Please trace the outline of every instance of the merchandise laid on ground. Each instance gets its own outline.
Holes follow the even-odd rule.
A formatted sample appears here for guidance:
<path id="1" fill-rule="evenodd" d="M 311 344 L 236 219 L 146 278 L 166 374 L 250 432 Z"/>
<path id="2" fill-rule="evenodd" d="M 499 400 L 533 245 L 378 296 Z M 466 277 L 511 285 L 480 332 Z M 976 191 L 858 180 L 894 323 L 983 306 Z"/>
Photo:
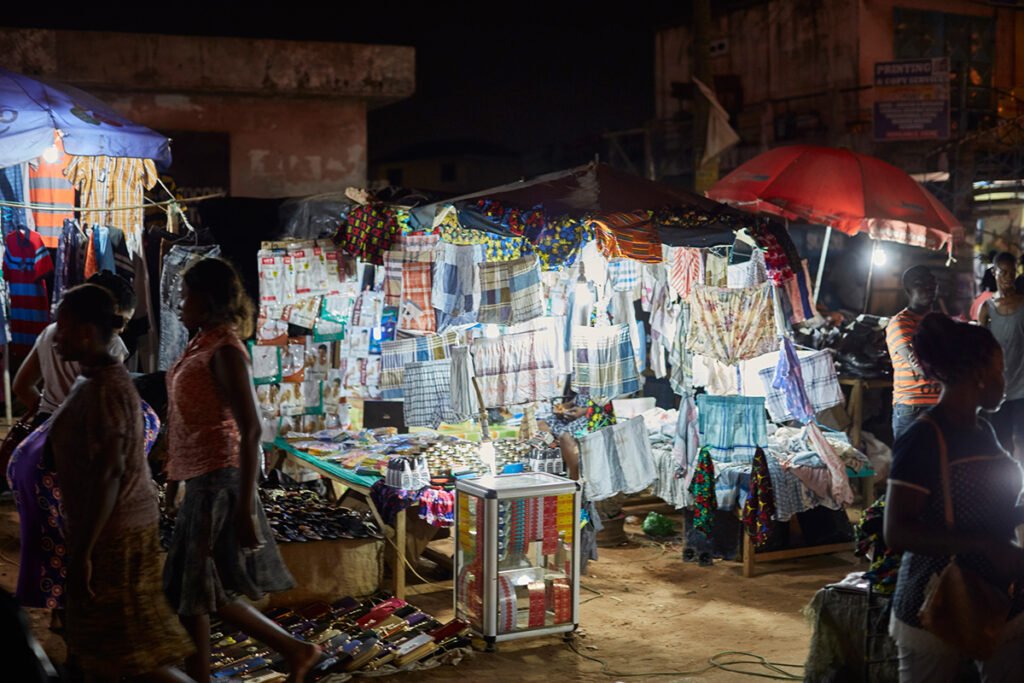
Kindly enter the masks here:
<path id="1" fill-rule="evenodd" d="M 306 679 L 310 681 L 348 680 L 346 674 L 363 671 L 383 674 L 425 670 L 448 663 L 457 663 L 470 645 L 469 624 L 457 619 L 443 623 L 402 600 L 382 594 L 363 600 L 347 597 L 331 603 L 321 602 L 295 609 L 279 608 L 270 610 L 265 614 L 294 636 L 319 645 L 323 654 Z M 281 657 L 262 644 L 239 632 L 234 632 L 224 623 L 211 624 L 212 678 L 218 681 L 270 682 L 284 680 L 286 668 Z"/>

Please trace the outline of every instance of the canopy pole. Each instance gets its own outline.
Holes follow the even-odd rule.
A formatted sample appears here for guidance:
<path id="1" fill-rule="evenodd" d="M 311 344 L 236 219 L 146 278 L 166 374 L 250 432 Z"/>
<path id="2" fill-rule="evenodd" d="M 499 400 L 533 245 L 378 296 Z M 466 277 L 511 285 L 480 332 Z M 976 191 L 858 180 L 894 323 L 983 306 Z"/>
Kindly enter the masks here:
<path id="1" fill-rule="evenodd" d="M 872 240 L 872 246 L 869 269 L 866 283 L 864 301 L 862 311 L 866 315 L 870 302 L 872 287 L 873 272 L 875 265 L 875 259 L 878 248 L 878 240 Z"/>
<path id="2" fill-rule="evenodd" d="M 10 345 L 8 340 L 8 345 L 3 348 L 3 383 L 6 425 L 13 426 L 14 422 L 13 417 L 13 401 L 9 357 L 10 359 Z"/>
<path id="3" fill-rule="evenodd" d="M 816 274 L 813 298 L 815 305 L 817 304 L 825 265 L 826 262 L 832 234 L 832 225 L 826 227 L 824 242 Z"/>

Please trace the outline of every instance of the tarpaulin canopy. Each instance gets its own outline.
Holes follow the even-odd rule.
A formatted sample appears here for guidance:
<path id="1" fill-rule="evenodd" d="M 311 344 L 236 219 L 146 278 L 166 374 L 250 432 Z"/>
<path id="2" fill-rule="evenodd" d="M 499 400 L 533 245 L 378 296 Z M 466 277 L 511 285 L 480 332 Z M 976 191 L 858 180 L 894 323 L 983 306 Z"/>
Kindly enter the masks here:
<path id="1" fill-rule="evenodd" d="M 845 149 L 802 145 L 793 145 L 769 150 L 744 163 L 719 181 L 706 193 L 710 198 L 729 203 L 754 212 L 764 212 L 832 227 L 848 235 L 866 232 L 873 238 L 933 249 L 950 248 L 962 237 L 962 225 L 933 195 L 902 170 L 879 159 Z"/>
<path id="2" fill-rule="evenodd" d="M 153 159 L 164 168 L 171 163 L 170 141 L 167 137 L 125 118 L 103 102 L 74 87 L 32 78 L 0 68 L 0 168 L 39 158 L 53 143 L 55 130 L 61 131 L 65 152 L 77 156 L 105 156 Z"/>
<path id="3" fill-rule="evenodd" d="M 658 227 L 662 243 L 678 245 L 701 246 L 731 242 L 734 229 L 752 221 L 749 217 L 718 202 L 669 184 L 653 181 L 618 170 L 606 164 L 594 162 L 586 165 L 496 187 L 417 208 L 412 212 L 419 225 L 430 225 L 439 206 L 443 204 L 462 204 L 476 200 L 487 199 L 526 208 L 542 205 L 548 215 L 586 216 L 596 218 L 641 210 L 658 211 L 669 208 L 686 217 L 670 226 Z"/>

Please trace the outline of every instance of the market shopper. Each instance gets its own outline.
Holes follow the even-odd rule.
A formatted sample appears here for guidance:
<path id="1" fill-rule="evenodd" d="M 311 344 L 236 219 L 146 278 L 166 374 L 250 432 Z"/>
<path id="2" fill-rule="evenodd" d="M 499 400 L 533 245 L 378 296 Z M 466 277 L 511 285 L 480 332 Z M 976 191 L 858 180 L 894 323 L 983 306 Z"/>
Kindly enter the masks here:
<path id="1" fill-rule="evenodd" d="M 90 676 L 147 680 L 182 681 L 190 679 L 171 667 L 191 652 L 191 645 L 160 589 L 159 505 L 146 459 L 141 401 L 123 364 L 110 354 L 110 340 L 123 321 L 108 290 L 88 284 L 68 290 L 58 310 L 55 344 L 62 359 L 80 364 L 82 376 L 49 423 L 48 446 L 61 487 L 69 565 L 67 576 L 67 642 L 83 671 Z"/>
<path id="2" fill-rule="evenodd" d="M 939 401 L 940 385 L 925 376 L 913 348 L 912 339 L 923 317 L 931 311 L 937 297 L 937 281 L 928 268 L 923 266 L 913 266 L 903 274 L 902 283 L 908 298 L 907 307 L 892 317 L 886 328 L 886 342 L 894 370 L 893 385 L 893 409 L 892 424 L 894 439 L 898 439 L 920 414 Z"/>
<path id="3" fill-rule="evenodd" d="M 282 561 L 255 490 L 261 454 L 259 408 L 251 379 L 247 353 L 240 339 L 252 335 L 254 310 L 233 267 L 221 259 L 207 258 L 195 264 L 183 275 L 181 321 L 193 335 L 183 355 L 168 372 L 169 407 L 168 502 L 173 508 L 179 481 L 185 484 L 184 500 L 176 513 L 176 524 L 164 571 L 164 590 L 196 645 L 196 654 L 187 661 L 187 671 L 197 680 L 210 680 L 210 613 L 215 613 L 222 619 L 281 653 L 290 667 L 289 681 L 301 681 L 320 655 L 319 647 L 296 639 L 243 600 L 242 595 L 257 600 L 269 592 L 290 589 L 295 582 Z"/>
<path id="4" fill-rule="evenodd" d="M 1003 350 L 1005 387 L 1006 395 L 1002 406 L 991 418 L 1001 444 L 1019 460 L 1024 459 L 1024 293 L 1018 291 L 1016 283 L 1016 257 L 1005 251 L 993 260 L 993 268 L 998 289 L 997 296 L 990 300 L 982 307 L 979 317 L 979 324 L 989 328 Z"/>
<path id="5" fill-rule="evenodd" d="M 941 399 L 906 430 L 896 442 L 885 513 L 885 540 L 893 551 L 904 551 L 892 605 L 891 633 L 898 645 L 900 680 L 905 683 L 955 681 L 963 655 L 924 628 L 919 616 L 929 584 L 955 556 L 960 567 L 980 574 L 996 591 L 1008 592 L 1011 585 L 1024 577 L 1024 550 L 1012 543 L 1016 526 L 1024 521 L 1024 510 L 1016 504 L 1024 481 L 1020 465 L 1001 448 L 989 423 L 978 412 L 997 408 L 1003 397 L 1003 354 L 993 335 L 983 327 L 956 322 L 938 314 L 930 314 L 921 321 L 914 339 L 914 351 L 926 376 L 941 383 Z M 1024 628 L 1005 632 L 1005 641 L 991 659 L 976 663 L 985 681 L 1019 681 L 1024 667 Z M 947 522 L 944 481 L 948 482 L 952 503 L 952 529 Z M 948 480 L 941 462 L 942 444 L 948 454 Z M 1017 599 L 1011 617 L 1022 612 L 1021 599 Z"/>

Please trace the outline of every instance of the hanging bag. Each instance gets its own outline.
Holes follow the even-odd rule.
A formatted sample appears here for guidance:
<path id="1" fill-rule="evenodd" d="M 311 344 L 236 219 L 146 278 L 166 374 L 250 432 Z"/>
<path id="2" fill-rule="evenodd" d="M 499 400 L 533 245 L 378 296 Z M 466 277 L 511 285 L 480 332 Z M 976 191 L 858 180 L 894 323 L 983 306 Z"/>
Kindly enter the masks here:
<path id="1" fill-rule="evenodd" d="M 944 570 L 930 582 L 919 615 L 924 628 L 948 644 L 974 660 L 983 661 L 992 657 L 998 646 L 1011 609 L 1011 597 L 998 589 L 976 572 L 961 566 L 954 555 Z M 941 429 L 930 417 L 921 417 L 935 429 L 938 442 L 946 526 L 951 532 L 954 528 L 954 515 L 947 445 Z"/>

